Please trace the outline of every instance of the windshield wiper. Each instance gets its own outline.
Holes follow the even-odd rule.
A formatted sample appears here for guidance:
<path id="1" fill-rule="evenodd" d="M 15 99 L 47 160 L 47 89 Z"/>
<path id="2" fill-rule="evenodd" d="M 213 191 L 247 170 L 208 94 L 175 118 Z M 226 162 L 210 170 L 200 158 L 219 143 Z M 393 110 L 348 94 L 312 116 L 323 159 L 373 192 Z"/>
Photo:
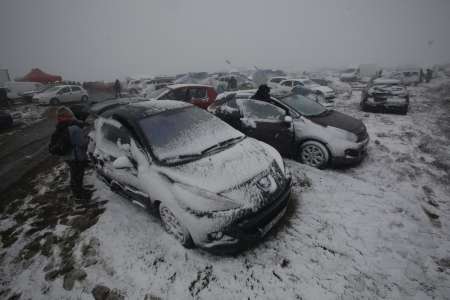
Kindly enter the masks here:
<path id="1" fill-rule="evenodd" d="M 245 138 L 245 136 L 239 136 L 241 137 L 237 137 L 226 140 L 221 142 L 217 144 L 207 148 L 202 151 L 202 154 L 208 153 L 224 147 L 228 147 L 229 145 L 234 144 L 241 140 Z"/>
<path id="2" fill-rule="evenodd" d="M 176 156 L 163 159 L 162 162 L 167 163 L 174 163 L 184 161 L 188 161 L 193 160 L 203 155 L 200 153 L 191 153 L 193 154 L 188 154 L 178 155 Z"/>

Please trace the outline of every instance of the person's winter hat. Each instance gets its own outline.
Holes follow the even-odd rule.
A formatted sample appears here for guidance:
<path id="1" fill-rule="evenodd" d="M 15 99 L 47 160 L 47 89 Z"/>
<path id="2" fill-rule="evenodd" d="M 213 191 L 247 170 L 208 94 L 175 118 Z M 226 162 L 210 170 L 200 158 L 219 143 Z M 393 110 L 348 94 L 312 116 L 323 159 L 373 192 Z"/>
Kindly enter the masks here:
<path id="1" fill-rule="evenodd" d="M 65 106 L 62 106 L 57 109 L 57 122 L 59 123 L 63 122 L 67 122 L 75 120 L 76 118 L 74 114 L 71 109 Z"/>

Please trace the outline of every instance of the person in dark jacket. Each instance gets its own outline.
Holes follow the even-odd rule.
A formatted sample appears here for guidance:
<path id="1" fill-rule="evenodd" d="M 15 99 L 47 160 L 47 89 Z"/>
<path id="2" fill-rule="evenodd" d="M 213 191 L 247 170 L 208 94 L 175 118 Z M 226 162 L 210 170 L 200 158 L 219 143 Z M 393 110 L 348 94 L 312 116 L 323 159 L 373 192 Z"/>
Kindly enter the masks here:
<path id="1" fill-rule="evenodd" d="M 121 96 L 121 85 L 119 80 L 117 78 L 114 84 L 115 99 L 116 98 L 122 97 Z"/>
<path id="2" fill-rule="evenodd" d="M 75 114 L 67 107 L 63 106 L 57 109 L 57 129 L 67 128 L 68 130 L 71 146 L 71 150 L 69 154 L 65 155 L 63 158 L 66 162 L 70 171 L 70 186 L 73 194 L 76 198 L 85 199 L 89 197 L 91 193 L 90 191 L 83 188 L 83 179 L 87 162 L 87 156 L 86 152 L 87 148 L 87 141 L 82 128 L 83 127 L 83 123 L 76 119 Z"/>
<path id="3" fill-rule="evenodd" d="M 264 101 L 270 102 L 271 101 L 270 92 L 270 87 L 265 84 L 261 84 L 258 89 L 254 95 L 250 98 L 252 99 Z"/>

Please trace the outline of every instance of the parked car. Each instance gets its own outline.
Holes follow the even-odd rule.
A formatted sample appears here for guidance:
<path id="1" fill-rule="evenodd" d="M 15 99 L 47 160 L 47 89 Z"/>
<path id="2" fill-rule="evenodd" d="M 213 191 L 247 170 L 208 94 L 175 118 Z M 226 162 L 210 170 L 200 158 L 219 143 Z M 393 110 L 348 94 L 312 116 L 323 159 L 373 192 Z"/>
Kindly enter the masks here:
<path id="1" fill-rule="evenodd" d="M 278 97 L 282 97 L 294 93 L 298 93 L 299 90 L 306 91 L 306 90 L 311 91 L 308 95 L 316 101 L 323 105 L 331 108 L 335 106 L 334 100 L 335 96 L 334 90 L 326 86 L 320 85 L 307 78 L 303 78 L 299 79 L 289 79 L 285 80 L 280 83 L 278 88 L 273 90 L 272 94 Z"/>
<path id="2" fill-rule="evenodd" d="M 8 89 L 8 93 L 7 95 L 10 100 L 22 99 L 24 93 L 29 91 L 32 90 L 39 90 L 43 88 L 44 86 L 43 84 L 35 82 L 22 82 L 11 81 L 3 83 L 3 86 Z"/>
<path id="3" fill-rule="evenodd" d="M 345 69 L 340 75 L 340 81 L 345 82 L 355 82 L 360 80 L 359 68 L 349 68 L 347 69 Z"/>
<path id="4" fill-rule="evenodd" d="M 43 86 L 39 88 L 39 89 L 27 91 L 22 94 L 22 98 L 27 101 L 30 102 L 32 102 L 33 96 L 44 92 L 48 89 L 52 87 L 53 86 Z"/>
<path id="5" fill-rule="evenodd" d="M 87 91 L 83 88 L 79 86 L 75 85 L 60 85 L 58 86 L 54 86 L 48 89 L 43 92 L 34 95 L 32 101 L 35 103 L 42 105 L 58 105 L 62 103 L 77 102 L 77 101 L 86 102 L 88 101 L 88 95 Z"/>
<path id="6" fill-rule="evenodd" d="M 396 113 L 407 114 L 409 106 L 409 94 L 405 86 L 401 82 L 400 80 L 388 78 L 379 78 L 370 82 L 362 92 L 360 106 L 363 111 L 380 112 L 392 112 Z"/>
<path id="7" fill-rule="evenodd" d="M 329 163 L 338 164 L 348 164 L 360 162 L 366 154 L 366 150 L 369 138 L 365 125 L 359 120 L 334 110 L 329 110 L 318 103 L 300 94 L 292 94 L 279 99 L 272 98 L 270 102 L 249 99 L 248 94 L 244 94 L 246 99 L 242 99 L 239 91 L 235 95 L 229 94 L 225 97 L 219 96 L 219 99 L 207 109 L 235 128 L 247 135 L 267 143 L 277 149 L 282 155 L 296 159 L 305 164 L 319 168 L 325 168 Z"/>
<path id="8" fill-rule="evenodd" d="M 217 92 L 215 90 L 212 86 L 196 84 L 174 84 L 162 89 L 157 90 L 146 95 L 145 94 L 146 98 L 160 100 L 174 100 L 186 102 L 193 104 L 204 109 L 206 109 L 209 105 L 213 103 L 217 96 Z"/>
<path id="9" fill-rule="evenodd" d="M 287 77 L 283 76 L 279 76 L 277 77 L 273 77 L 268 80 L 267 85 L 271 88 L 273 89 L 278 88 L 279 84 L 283 81 L 287 79 Z"/>
<path id="10" fill-rule="evenodd" d="M 190 104 L 177 101 L 162 100 L 158 101 L 152 100 L 144 102 L 129 104 L 104 111 L 95 121 L 94 148 L 94 158 L 98 173 L 113 190 L 130 199 L 136 204 L 146 209 L 157 211 L 166 230 L 182 244 L 187 247 L 194 245 L 211 250 L 235 250 L 243 243 L 260 239 L 275 225 L 285 213 L 291 190 L 291 180 L 287 173 L 281 156 L 274 148 L 246 136 L 211 114 Z"/>

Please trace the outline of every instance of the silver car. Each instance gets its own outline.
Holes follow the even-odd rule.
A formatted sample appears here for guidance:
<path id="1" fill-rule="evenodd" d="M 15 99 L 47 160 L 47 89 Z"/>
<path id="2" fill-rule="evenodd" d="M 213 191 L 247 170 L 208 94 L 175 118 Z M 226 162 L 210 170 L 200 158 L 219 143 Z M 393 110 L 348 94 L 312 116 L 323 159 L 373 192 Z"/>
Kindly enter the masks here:
<path id="1" fill-rule="evenodd" d="M 88 102 L 88 95 L 87 91 L 83 88 L 79 86 L 75 85 L 59 85 L 47 89 L 40 93 L 35 94 L 31 101 L 40 105 L 58 105 L 64 103 L 77 102 L 79 101 L 84 102 Z"/>

